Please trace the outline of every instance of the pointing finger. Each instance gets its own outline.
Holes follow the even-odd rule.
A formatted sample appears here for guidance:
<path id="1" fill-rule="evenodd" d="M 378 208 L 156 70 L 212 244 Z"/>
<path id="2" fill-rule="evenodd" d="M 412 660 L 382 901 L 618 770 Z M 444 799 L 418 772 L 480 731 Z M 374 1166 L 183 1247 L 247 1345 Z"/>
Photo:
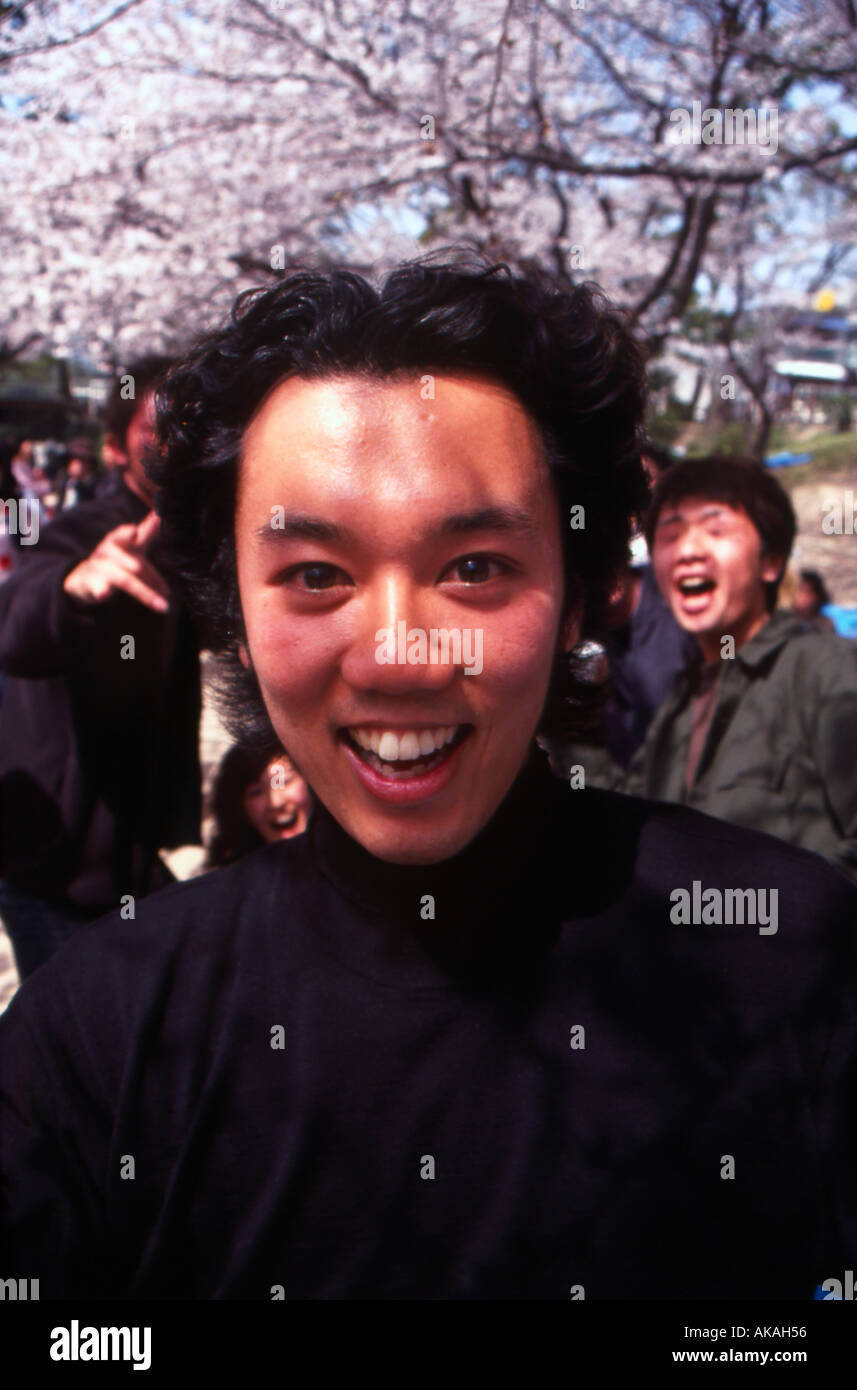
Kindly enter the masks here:
<path id="1" fill-rule="evenodd" d="M 157 513 L 152 509 L 136 528 L 135 547 L 144 551 L 154 539 L 160 529 L 161 521 Z"/>

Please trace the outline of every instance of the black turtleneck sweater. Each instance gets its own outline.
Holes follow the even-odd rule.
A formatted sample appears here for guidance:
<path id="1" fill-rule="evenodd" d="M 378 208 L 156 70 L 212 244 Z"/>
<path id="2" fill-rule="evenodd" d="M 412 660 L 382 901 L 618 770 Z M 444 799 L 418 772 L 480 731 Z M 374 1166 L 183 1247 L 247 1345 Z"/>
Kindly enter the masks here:
<path id="1" fill-rule="evenodd" d="M 213 1299 L 434 1299 L 811 1298 L 816 1285 L 855 1267 L 857 1226 L 855 935 L 857 894 L 820 858 L 681 808 L 566 787 L 530 764 L 488 827 L 459 856 L 435 867 L 390 867 L 368 856 L 319 808 L 305 837 L 263 849 L 233 867 L 159 893 L 139 906 L 135 923 L 113 916 L 85 929 L 26 983 L 0 1022 L 3 1272 L 41 1280 L 41 1297 Z M 673 923 L 671 892 L 700 887 L 778 890 L 777 932 L 762 934 L 756 926 Z"/>

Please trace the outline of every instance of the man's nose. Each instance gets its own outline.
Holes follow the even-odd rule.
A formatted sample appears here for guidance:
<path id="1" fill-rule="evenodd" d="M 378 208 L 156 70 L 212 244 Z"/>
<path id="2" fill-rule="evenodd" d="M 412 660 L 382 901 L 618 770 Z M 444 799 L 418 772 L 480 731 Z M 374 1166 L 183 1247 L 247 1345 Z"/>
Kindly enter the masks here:
<path id="1" fill-rule="evenodd" d="M 700 558 L 706 556 L 705 533 L 701 527 L 691 524 L 686 527 L 682 533 L 676 548 L 676 558 L 684 560 Z"/>
<path id="2" fill-rule="evenodd" d="M 343 678 L 355 688 L 400 693 L 441 690 L 453 681 L 459 668 L 450 663 L 430 662 L 430 633 L 433 628 L 445 626 L 440 605 L 432 592 L 400 575 L 390 575 L 373 585 L 365 594 L 360 616 L 341 666 Z M 425 634 L 421 651 L 416 634 Z"/>

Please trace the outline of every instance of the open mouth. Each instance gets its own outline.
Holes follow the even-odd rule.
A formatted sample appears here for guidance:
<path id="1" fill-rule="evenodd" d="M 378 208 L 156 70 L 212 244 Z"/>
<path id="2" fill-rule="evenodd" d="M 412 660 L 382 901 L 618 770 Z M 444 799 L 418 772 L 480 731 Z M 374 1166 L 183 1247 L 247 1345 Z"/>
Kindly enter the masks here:
<path id="1" fill-rule="evenodd" d="M 298 813 L 296 808 L 288 812 L 285 812 L 272 819 L 271 824 L 275 832 L 280 833 L 291 828 L 296 824 L 298 817 Z"/>
<path id="2" fill-rule="evenodd" d="M 470 724 L 397 731 L 362 727 L 351 727 L 340 730 L 340 737 L 360 761 L 381 777 L 395 781 L 407 781 L 422 777 L 436 770 L 449 760 L 457 749 L 474 729 Z"/>
<path id="3" fill-rule="evenodd" d="M 713 590 L 717 585 L 711 577 L 695 576 L 683 578 L 677 581 L 677 587 L 680 593 L 687 597 L 696 597 Z"/>

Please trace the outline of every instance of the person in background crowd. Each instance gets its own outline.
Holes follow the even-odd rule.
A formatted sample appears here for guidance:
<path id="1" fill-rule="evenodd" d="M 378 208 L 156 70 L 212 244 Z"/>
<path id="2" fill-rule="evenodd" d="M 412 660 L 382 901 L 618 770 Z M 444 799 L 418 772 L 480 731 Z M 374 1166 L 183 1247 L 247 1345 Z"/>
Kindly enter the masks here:
<path id="1" fill-rule="evenodd" d="M 780 580 L 792 548 L 797 525 L 790 500 L 772 473 L 749 459 L 716 456 L 677 463 L 657 484 L 646 523 L 657 582 L 678 623 L 698 643 L 698 660 L 655 714 L 644 745 L 632 764 L 624 789 L 658 800 L 679 802 L 740 825 L 762 830 L 824 856 L 857 880 L 857 650 L 842 638 L 808 628 L 803 619 L 775 608 Z"/>
<path id="2" fill-rule="evenodd" d="M 834 632 L 836 627 L 830 617 L 822 613 L 822 609 L 833 601 L 822 577 L 818 572 L 810 569 L 801 569 L 793 601 L 793 612 L 805 623 L 819 631 Z"/>
<path id="3" fill-rule="evenodd" d="M 87 438 L 79 437 L 72 440 L 68 447 L 68 458 L 64 479 L 62 483 L 57 510 L 62 511 L 74 506 L 80 502 L 90 500 L 96 496 L 96 455 L 92 444 Z"/>
<path id="4" fill-rule="evenodd" d="M 123 445 L 119 444 L 116 434 L 108 429 L 103 438 L 101 448 L 101 458 L 104 470 L 96 479 L 96 497 L 109 496 L 120 490 L 123 485 L 123 473 L 128 461 Z M 122 421 L 116 409 L 111 404 L 111 411 L 114 427 L 122 430 Z"/>
<path id="5" fill-rule="evenodd" d="M 0 497 L 6 499 L 17 496 L 17 484 L 12 471 L 12 463 L 17 451 L 13 437 L 8 435 L 0 435 Z"/>
<path id="6" fill-rule="evenodd" d="M 0 588 L 0 667 L 7 675 L 0 715 L 0 912 L 14 944 L 21 977 L 25 977 L 83 923 L 168 881 L 157 851 L 200 839 L 199 668 L 195 628 L 159 569 L 158 518 L 152 510 L 154 491 L 146 470 L 154 450 L 154 387 L 168 363 L 151 357 L 128 366 L 136 397 L 120 403 L 128 461 L 122 488 L 113 496 L 80 503 L 43 529 L 37 545 L 20 548 L 15 572 Z M 118 411 L 119 382 L 111 404 Z"/>
<path id="7" fill-rule="evenodd" d="M 604 643 L 610 670 L 610 685 L 604 713 L 604 738 L 607 751 L 616 764 L 626 769 L 642 742 L 655 711 L 671 690 L 676 678 L 688 665 L 696 651 L 694 640 L 678 626 L 656 583 L 642 531 L 631 542 L 631 561 L 624 571 L 612 603 Z M 652 487 L 673 461 L 671 453 L 647 442 L 642 449 L 643 468 Z"/>
<path id="8" fill-rule="evenodd" d="M 34 451 L 34 442 L 29 439 L 21 439 L 15 451 L 11 463 L 11 472 L 19 489 L 30 487 L 32 470 L 35 466 Z"/>
<path id="9" fill-rule="evenodd" d="M 45 523 L 53 514 L 48 502 L 53 486 L 43 466 L 37 461 L 34 442 L 28 439 L 21 441 L 11 465 L 11 472 L 16 484 L 19 499 L 38 500 L 41 523 Z"/>
<path id="10" fill-rule="evenodd" d="M 312 802 L 308 786 L 285 753 L 272 757 L 265 751 L 255 752 L 237 743 L 227 751 L 220 764 L 212 795 L 212 808 L 216 824 L 209 857 L 213 867 L 223 867 L 262 845 L 292 838 L 306 830 Z"/>

